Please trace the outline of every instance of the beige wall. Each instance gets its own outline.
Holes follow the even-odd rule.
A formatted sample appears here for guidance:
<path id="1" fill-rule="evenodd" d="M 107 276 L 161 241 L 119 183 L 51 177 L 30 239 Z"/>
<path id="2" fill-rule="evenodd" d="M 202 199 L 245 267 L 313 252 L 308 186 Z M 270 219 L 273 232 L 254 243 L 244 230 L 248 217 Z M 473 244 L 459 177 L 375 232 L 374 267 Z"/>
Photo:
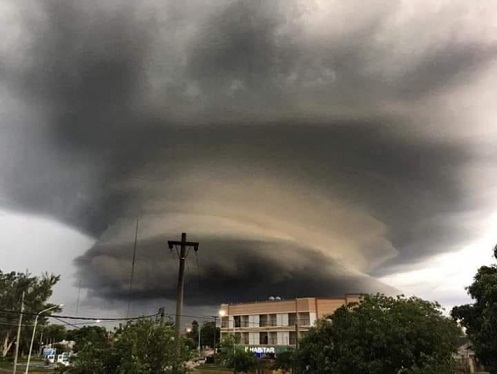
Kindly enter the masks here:
<path id="1" fill-rule="evenodd" d="M 262 314 L 292 313 L 299 312 L 307 312 L 316 313 L 317 318 L 321 318 L 326 315 L 333 313 L 338 308 L 343 305 L 359 301 L 359 295 L 346 295 L 341 298 L 303 298 L 275 301 L 266 301 L 250 303 L 230 304 L 222 304 L 221 309 L 227 315 L 234 316 L 239 315 Z"/>
<path id="2" fill-rule="evenodd" d="M 319 319 L 331 314 L 337 309 L 342 306 L 345 305 L 346 301 L 345 299 L 317 299 L 317 318 Z"/>
<path id="3" fill-rule="evenodd" d="M 235 304 L 222 304 L 221 309 L 228 315 L 264 314 L 287 313 L 295 313 L 297 309 L 300 312 L 311 312 L 315 311 L 315 298 L 304 298 L 302 299 L 295 299 L 276 301 L 268 301 L 251 303 Z"/>

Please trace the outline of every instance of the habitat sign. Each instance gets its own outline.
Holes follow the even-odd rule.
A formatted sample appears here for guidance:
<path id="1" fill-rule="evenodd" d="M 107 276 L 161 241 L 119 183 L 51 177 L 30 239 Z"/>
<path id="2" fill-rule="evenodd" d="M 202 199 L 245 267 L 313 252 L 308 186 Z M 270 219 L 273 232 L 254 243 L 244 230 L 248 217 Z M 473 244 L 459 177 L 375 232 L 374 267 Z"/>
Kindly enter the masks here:
<path id="1" fill-rule="evenodd" d="M 246 352 L 250 352 L 260 354 L 272 354 L 276 353 L 276 351 L 274 347 L 270 347 L 254 346 L 249 346 L 245 347 L 245 349 Z"/>

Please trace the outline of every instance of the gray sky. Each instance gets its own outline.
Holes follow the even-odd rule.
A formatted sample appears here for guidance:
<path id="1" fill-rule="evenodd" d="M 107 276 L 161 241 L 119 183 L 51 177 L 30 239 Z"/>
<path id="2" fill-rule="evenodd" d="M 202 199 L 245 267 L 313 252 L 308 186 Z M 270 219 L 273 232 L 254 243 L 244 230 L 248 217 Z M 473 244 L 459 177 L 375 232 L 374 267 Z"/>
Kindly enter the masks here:
<path id="1" fill-rule="evenodd" d="M 174 299 L 177 263 L 165 244 L 184 232 L 201 243 L 198 260 L 192 254 L 187 271 L 186 301 L 194 312 L 209 313 L 221 302 L 316 295 L 329 296 L 349 292 L 411 292 L 450 305 L 467 301 L 463 289 L 480 263 L 488 263 L 496 237 L 495 140 L 495 90 L 497 78 L 497 6 L 490 1 L 283 1 L 147 1 L 132 5 L 117 1 L 0 1 L 2 40 L 0 47 L 0 162 L 1 251 L 4 255 L 3 270 L 51 271 L 64 274 L 55 296 L 64 300 L 68 312 L 76 303 L 79 281 L 82 285 L 81 309 L 111 315 L 121 315 L 126 309 L 135 220 L 141 218 L 132 304 L 135 312 L 147 312 Z"/>

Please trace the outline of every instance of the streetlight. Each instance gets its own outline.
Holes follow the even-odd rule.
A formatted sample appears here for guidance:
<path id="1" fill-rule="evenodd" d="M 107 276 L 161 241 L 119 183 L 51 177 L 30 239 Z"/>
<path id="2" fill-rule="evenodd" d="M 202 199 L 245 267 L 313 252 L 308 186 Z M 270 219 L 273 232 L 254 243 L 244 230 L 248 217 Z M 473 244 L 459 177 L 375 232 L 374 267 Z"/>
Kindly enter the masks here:
<path id="1" fill-rule="evenodd" d="M 198 354 L 200 358 L 201 354 L 201 346 L 200 348 L 201 342 L 201 327 L 199 322 L 198 327 Z"/>
<path id="2" fill-rule="evenodd" d="M 236 332 L 235 321 L 234 316 L 230 316 L 225 310 L 221 309 L 220 311 L 219 309 L 219 314 L 221 322 L 221 329 L 222 327 L 222 317 L 228 316 L 227 327 L 229 333 L 230 325 L 230 318 L 233 317 L 233 335 L 235 338 Z"/>
<path id="3" fill-rule="evenodd" d="M 198 326 L 198 348 L 197 348 L 199 356 L 200 356 L 200 352 L 201 350 L 200 346 L 201 342 L 201 337 L 200 337 L 201 335 L 200 324 L 196 325 Z M 186 331 L 188 333 L 192 332 L 192 328 L 187 328 Z"/>
<path id="4" fill-rule="evenodd" d="M 30 347 L 26 367 L 25 374 L 28 374 L 29 370 L 30 361 L 32 350 L 36 329 L 38 318 L 42 313 L 52 310 L 59 307 L 63 307 L 63 304 L 59 304 L 43 310 L 37 313 L 35 319 Z"/>
<path id="5" fill-rule="evenodd" d="M 221 309 L 222 310 L 219 310 L 220 324 L 221 331 L 222 331 L 223 325 L 223 316 L 224 318 L 227 314 L 225 310 Z M 229 314 L 228 316 L 227 327 L 229 331 Z M 222 336 L 220 333 L 220 338 L 221 340 Z"/>
<path id="6" fill-rule="evenodd" d="M 236 373 L 236 343 L 235 322 L 233 318 L 233 359 L 234 373 Z M 230 315 L 226 313 L 226 311 L 222 309 L 220 311 L 219 309 L 219 314 L 221 321 L 221 328 L 222 328 L 223 319 L 221 318 L 226 316 L 228 317 L 227 326 L 228 331 L 229 331 L 230 319 Z"/>

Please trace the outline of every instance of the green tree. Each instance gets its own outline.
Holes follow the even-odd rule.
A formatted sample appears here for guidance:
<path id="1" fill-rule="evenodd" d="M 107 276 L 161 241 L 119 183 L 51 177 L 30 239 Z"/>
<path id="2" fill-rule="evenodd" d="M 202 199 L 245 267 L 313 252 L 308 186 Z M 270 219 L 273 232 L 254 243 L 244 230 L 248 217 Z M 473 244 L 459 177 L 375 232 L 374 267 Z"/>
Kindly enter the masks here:
<path id="1" fill-rule="evenodd" d="M 229 368 L 232 368 L 234 373 L 241 372 L 247 373 L 251 371 L 256 368 L 257 364 L 257 360 L 252 352 L 247 352 L 243 349 L 237 347 L 232 353 L 228 355 L 228 359 L 225 365 Z"/>
<path id="2" fill-rule="evenodd" d="M 207 346 L 212 347 L 215 341 L 217 346 L 220 342 L 220 329 L 216 327 L 215 322 L 204 322 L 200 327 L 198 322 L 194 320 L 191 325 L 191 327 L 186 335 L 187 338 L 189 338 L 189 343 L 188 343 L 191 347 L 191 349 L 198 349 L 199 333 L 200 328 L 200 343 L 203 348 Z"/>
<path id="3" fill-rule="evenodd" d="M 186 338 L 186 344 L 189 348 L 191 350 L 197 349 L 198 345 L 199 328 L 199 324 L 196 320 L 192 320 L 191 327 L 185 336 Z"/>
<path id="4" fill-rule="evenodd" d="M 451 314 L 462 326 L 466 328 L 466 332 L 472 343 L 476 354 L 479 359 L 492 374 L 497 373 L 497 264 L 489 266 L 483 266 L 479 268 L 472 284 L 467 289 L 468 293 L 475 301 L 474 303 L 455 307 L 452 309 Z M 497 245 L 494 249 L 494 255 L 497 259 Z"/>
<path id="5" fill-rule="evenodd" d="M 75 342 L 74 352 L 78 352 L 85 348 L 89 344 L 102 348 L 107 347 L 109 342 L 109 334 L 105 328 L 100 326 L 84 326 L 77 329 L 67 331 L 67 339 Z"/>
<path id="6" fill-rule="evenodd" d="M 170 326 L 163 326 L 145 318 L 137 321 L 130 322 L 119 328 L 113 333 L 111 340 L 106 336 L 105 340 L 98 330 L 85 330 L 83 341 L 76 340 L 76 345 L 81 344 L 71 372 L 81 374 L 150 374 L 170 372 L 176 360 L 175 350 L 174 331 Z M 187 356 L 186 349 L 177 365 L 179 373 L 185 372 L 184 361 Z"/>
<path id="7" fill-rule="evenodd" d="M 279 369 L 283 371 L 284 372 L 289 372 L 295 367 L 296 363 L 296 354 L 294 350 L 292 350 L 288 351 L 282 352 L 277 355 L 274 363 L 273 368 L 278 370 Z"/>
<path id="8" fill-rule="evenodd" d="M 67 338 L 67 333 L 68 333 L 66 328 L 64 325 L 52 324 L 48 324 L 40 329 L 40 335 L 41 333 L 43 337 L 42 340 L 44 342 L 52 342 L 57 343 Z"/>
<path id="9" fill-rule="evenodd" d="M 234 373 L 241 372 L 248 372 L 256 368 L 257 364 L 257 361 L 252 352 L 246 352 L 243 347 L 238 346 L 240 340 L 240 336 L 231 334 L 229 334 L 221 341 L 220 346 L 219 358 L 223 365 L 229 368 L 232 368 Z"/>
<path id="10" fill-rule="evenodd" d="M 17 312 L 21 310 L 21 300 L 23 292 L 25 293 L 24 300 L 24 308 L 23 325 L 33 325 L 36 313 L 56 305 L 46 302 L 52 294 L 53 287 L 61 277 L 45 273 L 38 277 L 29 274 L 12 272 L 6 273 L 0 271 L 0 303 L 1 315 L 0 333 L 1 349 L 0 353 L 3 358 L 10 352 L 16 337 L 16 332 L 19 316 Z M 47 324 L 47 320 L 46 315 L 42 315 L 38 320 L 38 325 L 42 327 Z M 22 336 L 30 336 L 28 329 L 23 329 Z M 59 308 L 54 308 L 52 312 L 59 311 Z M 26 346 L 26 338 L 23 345 Z"/>
<path id="11" fill-rule="evenodd" d="M 220 342 L 220 329 L 216 326 L 215 322 L 204 322 L 201 327 L 201 344 L 204 348 L 206 346 L 213 347 L 215 341 L 218 346 Z"/>
<path id="12" fill-rule="evenodd" d="M 454 365 L 452 355 L 456 350 L 460 330 L 452 320 L 443 316 L 440 306 L 436 303 L 425 301 L 415 297 L 407 298 L 400 296 L 394 298 L 378 294 L 364 296 L 359 304 L 341 307 L 327 319 L 321 321 L 301 340 L 297 354 L 296 361 L 300 371 L 320 374 L 335 373 L 369 373 L 373 374 L 422 373 L 453 373 Z"/>
<path id="13" fill-rule="evenodd" d="M 219 355 L 221 360 L 226 360 L 230 353 L 234 351 L 236 347 L 237 343 L 238 345 L 240 341 L 240 336 L 232 334 L 228 334 L 224 336 L 224 337 L 220 342 L 220 350 Z"/>

